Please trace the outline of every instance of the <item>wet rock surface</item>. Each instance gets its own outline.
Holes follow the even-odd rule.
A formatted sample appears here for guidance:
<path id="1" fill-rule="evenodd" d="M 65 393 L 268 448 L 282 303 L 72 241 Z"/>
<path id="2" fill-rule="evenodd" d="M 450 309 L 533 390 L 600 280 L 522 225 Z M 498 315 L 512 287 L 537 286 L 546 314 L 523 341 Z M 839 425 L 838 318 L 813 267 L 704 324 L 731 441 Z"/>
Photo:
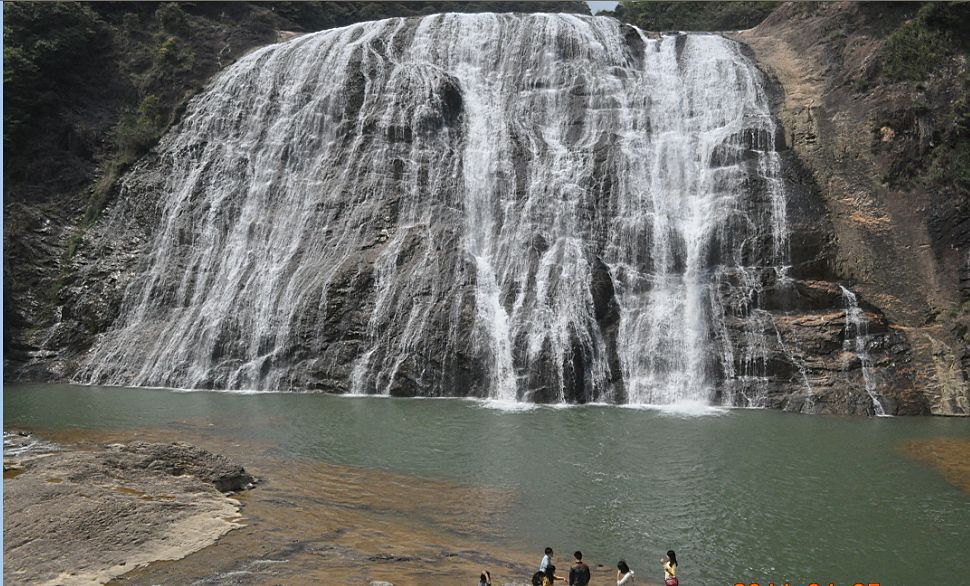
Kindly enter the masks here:
<path id="1" fill-rule="evenodd" d="M 835 282 L 792 279 L 784 282 L 769 282 L 761 291 L 760 320 L 743 321 L 729 311 L 725 319 L 726 331 L 736 340 L 747 339 L 756 352 L 733 355 L 734 378 L 722 381 L 723 392 L 735 403 L 804 413 L 827 414 L 876 415 L 881 408 L 887 415 L 916 415 L 929 413 L 928 399 L 916 388 L 913 352 L 905 331 L 893 326 L 877 308 L 860 299 L 859 317 L 864 325 L 864 332 L 860 333 L 850 319 L 845 298 Z M 730 304 L 730 295 L 722 291 L 725 305 Z"/>
<path id="2" fill-rule="evenodd" d="M 52 584 L 100 583 L 157 560 L 174 560 L 212 544 L 225 533 L 240 526 L 240 503 L 221 492 L 252 487 L 253 477 L 226 458 L 184 443 L 155 444 L 138 441 L 92 448 L 58 446 L 53 449 L 16 449 L 41 441 L 26 435 L 5 442 L 4 517 L 4 579 L 7 583 Z"/>
<path id="3" fill-rule="evenodd" d="M 873 368 L 896 413 L 970 415 L 966 341 L 962 336 L 968 249 L 965 198 L 955 187 L 932 182 L 922 173 L 943 126 L 928 112 L 949 112 L 957 85 L 945 79 L 966 70 L 965 60 L 942 66 L 942 77 L 924 83 L 894 82 L 880 76 L 882 52 L 890 32 L 912 17 L 913 6 L 839 2 L 814 5 L 787 2 L 756 27 L 733 36 L 750 46 L 758 65 L 778 82 L 777 110 L 793 160 L 801 170 L 799 182 L 818 203 L 808 206 L 801 232 L 814 235 L 807 240 L 793 234 L 792 249 L 815 261 L 801 265 L 809 270 L 808 278 L 851 284 L 873 323 L 881 326 L 872 336 Z M 855 360 L 832 353 L 837 315 L 830 320 L 786 320 L 778 331 L 809 342 L 799 359 L 819 385 L 818 409 L 853 412 L 854 401 L 838 393 L 828 381 L 838 379 L 837 363 L 845 364 L 850 384 L 858 390 Z M 814 295 L 809 304 L 788 308 L 796 312 L 837 308 Z M 784 406 L 809 405 L 793 391 Z"/>

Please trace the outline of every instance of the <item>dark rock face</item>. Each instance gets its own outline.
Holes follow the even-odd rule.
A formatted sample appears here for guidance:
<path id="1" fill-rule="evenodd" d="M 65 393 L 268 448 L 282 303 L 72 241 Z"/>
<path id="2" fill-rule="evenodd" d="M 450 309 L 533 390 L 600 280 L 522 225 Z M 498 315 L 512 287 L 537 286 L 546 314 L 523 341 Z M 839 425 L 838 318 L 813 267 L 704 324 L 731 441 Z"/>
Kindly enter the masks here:
<path id="1" fill-rule="evenodd" d="M 859 342 L 853 325 L 847 323 L 846 301 L 837 284 L 830 281 L 787 279 L 780 281 L 772 276 L 765 280 L 757 296 L 760 303 L 738 305 L 732 295 L 736 290 L 726 283 L 718 293 L 722 304 L 730 308 L 724 319 L 730 346 L 754 348 L 754 352 L 734 354 L 729 373 L 720 373 L 720 399 L 728 403 L 767 407 L 805 413 L 871 415 L 878 413 L 870 392 L 875 394 L 880 407 L 889 415 L 915 415 L 929 413 L 928 400 L 916 388 L 912 349 L 905 333 L 891 326 L 879 309 L 864 303 L 863 315 L 867 328 L 866 336 Z M 752 310 L 760 319 L 745 319 Z"/>
<path id="2" fill-rule="evenodd" d="M 872 398 L 865 392 L 867 381 L 862 362 L 856 352 L 846 349 L 846 311 L 831 308 L 806 312 L 788 312 L 773 315 L 774 332 L 768 332 L 769 346 L 766 359 L 771 378 L 766 406 L 797 412 L 815 413 L 870 415 L 875 413 Z M 866 312 L 871 332 L 865 346 L 870 363 L 868 376 L 874 377 L 880 403 L 888 415 L 928 413 L 925 399 L 915 392 L 913 382 L 912 354 L 906 337 L 902 332 L 890 329 L 882 315 Z M 740 392 L 750 394 L 757 390 L 741 386 Z M 822 288 L 831 289 L 831 284 L 818 283 Z"/>
<path id="3" fill-rule="evenodd" d="M 251 488 L 256 481 L 243 467 L 222 456 L 184 442 L 161 444 L 137 441 L 123 445 L 118 453 L 122 456 L 108 456 L 107 463 L 114 467 L 127 470 L 140 469 L 154 472 L 159 471 L 173 476 L 190 475 L 213 485 L 221 492 L 233 492 Z"/>

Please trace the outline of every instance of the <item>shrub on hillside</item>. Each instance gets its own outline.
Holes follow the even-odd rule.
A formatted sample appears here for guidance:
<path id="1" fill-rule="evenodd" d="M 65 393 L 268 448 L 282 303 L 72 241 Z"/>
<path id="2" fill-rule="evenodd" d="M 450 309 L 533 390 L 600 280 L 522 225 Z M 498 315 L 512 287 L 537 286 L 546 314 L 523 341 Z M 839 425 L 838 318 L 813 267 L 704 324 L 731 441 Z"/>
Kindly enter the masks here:
<path id="1" fill-rule="evenodd" d="M 960 2 L 950 3 L 928 3 L 921 8 L 914 17 L 889 36 L 882 51 L 882 72 L 889 79 L 895 81 L 923 81 L 934 71 L 939 68 L 944 59 L 951 55 L 958 48 L 967 49 L 970 38 L 967 34 L 970 29 L 970 3 Z"/>

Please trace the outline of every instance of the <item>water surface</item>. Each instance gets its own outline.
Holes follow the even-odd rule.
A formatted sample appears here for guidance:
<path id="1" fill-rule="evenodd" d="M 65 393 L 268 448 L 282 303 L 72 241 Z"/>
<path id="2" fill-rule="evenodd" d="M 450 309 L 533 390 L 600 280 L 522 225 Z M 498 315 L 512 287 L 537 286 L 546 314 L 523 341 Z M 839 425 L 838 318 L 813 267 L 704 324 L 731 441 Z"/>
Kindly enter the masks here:
<path id="1" fill-rule="evenodd" d="M 273 458 L 357 467 L 510 494 L 508 505 L 467 522 L 480 527 L 485 544 L 530 553 L 549 545 L 564 554 L 579 547 L 593 563 L 611 564 L 623 557 L 642 575 L 655 578 L 658 557 L 670 547 L 678 551 L 686 584 L 733 584 L 737 581 L 852 584 L 856 581 L 903 585 L 921 583 L 962 584 L 970 577 L 970 496 L 944 480 L 936 470 L 906 456 L 901 448 L 910 441 L 947 437 L 970 438 L 970 420 L 934 418 L 847 418 L 804 416 L 756 410 L 702 411 L 705 415 L 600 406 L 503 410 L 470 401 L 338 397 L 320 394 L 243 394 L 50 385 L 4 386 L 4 428 L 26 428 L 38 431 L 151 429 L 188 430 L 216 438 L 237 438 L 268 445 Z"/>

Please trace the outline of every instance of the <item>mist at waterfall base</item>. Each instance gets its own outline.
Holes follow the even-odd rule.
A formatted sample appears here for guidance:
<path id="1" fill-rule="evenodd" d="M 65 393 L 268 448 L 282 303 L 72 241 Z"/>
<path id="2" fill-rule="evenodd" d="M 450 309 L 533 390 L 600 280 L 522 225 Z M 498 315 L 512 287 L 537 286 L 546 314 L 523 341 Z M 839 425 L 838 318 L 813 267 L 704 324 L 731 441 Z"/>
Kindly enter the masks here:
<path id="1" fill-rule="evenodd" d="M 775 336 L 769 313 L 758 308 L 757 291 L 765 281 L 785 282 L 788 256 L 785 191 L 764 78 L 737 43 L 715 35 L 651 36 L 611 19 L 568 15 L 447 15 L 373 22 L 313 34 L 255 51 L 225 71 L 189 107 L 183 119 L 125 179 L 108 227 L 130 222 L 137 206 L 150 206 L 156 222 L 116 322 L 87 356 L 75 380 L 85 383 L 186 388 L 328 391 L 413 396 L 471 396 L 503 402 L 761 405 L 768 379 L 765 335 Z"/>
<path id="2" fill-rule="evenodd" d="M 611 566 L 625 558 L 641 578 L 660 583 L 659 558 L 668 548 L 677 550 L 685 584 L 706 585 L 745 583 L 837 584 L 880 583 L 889 586 L 929 583 L 958 585 L 970 575 L 970 495 L 947 483 L 938 471 L 907 457 L 901 449 L 911 440 L 970 437 L 970 426 L 960 418 L 876 418 L 810 417 L 763 410 L 726 410 L 708 417 L 688 417 L 661 411 L 593 406 L 566 408 L 539 406 L 527 411 L 497 411 L 475 401 L 345 397 L 298 393 L 239 394 L 51 385 L 6 386 L 4 390 L 4 429 L 85 430 L 111 431 L 124 439 L 155 429 L 173 439 L 201 434 L 215 445 L 250 442 L 261 447 L 236 458 L 254 474 L 273 469 L 250 498 L 282 498 L 293 511 L 318 507 L 328 496 L 313 486 L 294 496 L 272 492 L 296 463 L 312 460 L 508 492 L 508 504 L 484 519 L 471 512 L 464 530 L 482 536 L 481 555 L 510 550 L 538 556 L 550 545 L 563 557 L 580 548 L 591 563 Z M 355 489 L 400 500 L 407 484 L 363 485 Z M 338 535 L 288 534 L 282 543 L 340 543 Z M 526 581 L 529 575 L 511 576 L 506 568 L 491 567 L 501 581 Z M 237 554 L 244 560 L 276 553 L 241 549 Z M 250 518 L 246 523 L 259 535 L 271 529 Z M 481 567 L 469 567 L 466 583 L 473 583 Z M 375 523 L 401 524 L 395 516 L 381 517 Z M 269 574 L 255 577 L 260 582 L 275 582 Z"/>

